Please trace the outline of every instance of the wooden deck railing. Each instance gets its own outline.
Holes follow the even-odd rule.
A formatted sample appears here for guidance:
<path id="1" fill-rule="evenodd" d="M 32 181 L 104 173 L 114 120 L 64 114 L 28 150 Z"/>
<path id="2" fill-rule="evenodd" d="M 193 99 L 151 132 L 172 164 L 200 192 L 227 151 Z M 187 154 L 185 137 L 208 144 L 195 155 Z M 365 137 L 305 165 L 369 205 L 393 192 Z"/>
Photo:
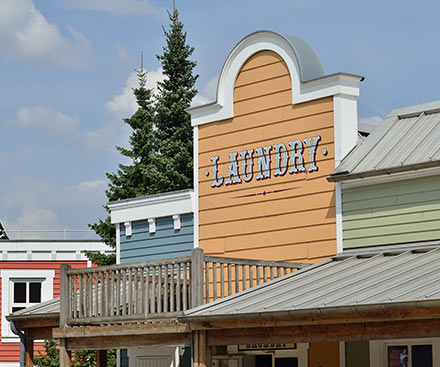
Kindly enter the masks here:
<path id="1" fill-rule="evenodd" d="M 73 269 L 68 265 L 61 265 L 61 282 L 60 327 L 87 324 L 113 324 L 127 322 L 137 322 L 175 317 L 182 314 L 186 310 L 238 292 L 276 278 L 306 266 L 305 264 L 204 256 L 202 249 L 195 249 L 190 256 L 186 257 L 138 263 L 79 269 Z"/>

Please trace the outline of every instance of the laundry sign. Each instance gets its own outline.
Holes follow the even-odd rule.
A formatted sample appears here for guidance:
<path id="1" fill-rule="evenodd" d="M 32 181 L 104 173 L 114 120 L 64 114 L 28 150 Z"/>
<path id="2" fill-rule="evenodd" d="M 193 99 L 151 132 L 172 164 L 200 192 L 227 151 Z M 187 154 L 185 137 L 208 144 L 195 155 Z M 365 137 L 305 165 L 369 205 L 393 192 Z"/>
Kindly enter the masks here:
<path id="1" fill-rule="evenodd" d="M 212 165 L 212 172 L 205 170 L 205 176 L 212 175 L 212 179 L 211 188 L 217 188 L 223 185 L 227 186 L 251 182 L 253 180 L 265 180 L 275 177 L 279 177 L 288 174 L 299 174 L 308 172 L 311 173 L 318 170 L 316 163 L 316 155 L 321 136 L 313 136 L 302 140 L 298 139 L 286 143 L 281 142 L 277 144 L 258 147 L 237 152 L 229 152 L 227 172 L 220 172 L 219 167 L 221 161 L 219 156 L 214 156 L 210 157 Z M 322 154 L 327 156 L 327 150 L 323 148 Z"/>

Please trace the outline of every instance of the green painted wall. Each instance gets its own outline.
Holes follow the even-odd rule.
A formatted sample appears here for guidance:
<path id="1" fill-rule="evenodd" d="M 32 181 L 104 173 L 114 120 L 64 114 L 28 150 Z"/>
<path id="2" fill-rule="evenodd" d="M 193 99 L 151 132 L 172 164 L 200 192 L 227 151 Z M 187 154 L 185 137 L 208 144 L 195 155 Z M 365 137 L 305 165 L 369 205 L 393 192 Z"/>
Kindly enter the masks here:
<path id="1" fill-rule="evenodd" d="M 440 239 L 440 176 L 426 177 L 346 189 L 342 190 L 343 226 L 343 240 L 344 248 L 348 248 L 416 242 Z"/>
<path id="2" fill-rule="evenodd" d="M 369 341 L 349 341 L 345 343 L 345 367 L 370 367 L 369 352 Z"/>

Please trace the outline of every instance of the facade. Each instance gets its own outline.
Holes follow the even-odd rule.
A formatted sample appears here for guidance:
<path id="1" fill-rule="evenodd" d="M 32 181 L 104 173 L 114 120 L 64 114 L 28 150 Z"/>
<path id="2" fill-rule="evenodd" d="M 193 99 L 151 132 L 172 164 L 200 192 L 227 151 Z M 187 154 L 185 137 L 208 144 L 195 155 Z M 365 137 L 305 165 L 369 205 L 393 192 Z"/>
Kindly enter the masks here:
<path id="1" fill-rule="evenodd" d="M 62 266 L 60 299 L 19 311 L 8 318 L 28 334 L 27 345 L 28 367 L 32 364 L 31 346 L 34 340 L 46 335 L 61 339 L 61 367 L 70 366 L 69 349 L 99 349 L 99 366 L 105 365 L 105 349 L 120 349 L 120 365 L 132 367 L 176 366 L 215 367 L 377 367 L 435 366 L 440 364 L 440 285 L 437 274 L 440 246 L 440 102 L 393 111 L 369 134 L 358 129 L 357 116 L 360 76 L 343 73 L 325 75 L 316 52 L 303 40 L 263 30 L 242 39 L 227 57 L 219 79 L 216 102 L 189 109 L 194 127 L 194 189 L 109 203 L 112 220 L 116 225 L 118 265 L 79 270 Z M 53 321 L 44 323 L 41 319 L 50 314 Z"/>
<path id="2" fill-rule="evenodd" d="M 15 240 L 1 239 L 0 244 L 1 255 L 0 264 L 1 298 L 0 297 L 1 312 L 0 366 L 11 367 L 19 366 L 20 356 L 20 338 L 12 331 L 10 323 L 6 320 L 6 316 L 12 313 L 39 303 L 51 300 L 60 295 L 60 264 L 69 264 L 74 268 L 83 268 L 91 265 L 84 254 L 84 250 L 103 252 L 111 252 L 109 248 L 100 242 L 79 240 L 75 241 L 63 240 Z M 34 348 L 39 349 L 38 342 Z"/>

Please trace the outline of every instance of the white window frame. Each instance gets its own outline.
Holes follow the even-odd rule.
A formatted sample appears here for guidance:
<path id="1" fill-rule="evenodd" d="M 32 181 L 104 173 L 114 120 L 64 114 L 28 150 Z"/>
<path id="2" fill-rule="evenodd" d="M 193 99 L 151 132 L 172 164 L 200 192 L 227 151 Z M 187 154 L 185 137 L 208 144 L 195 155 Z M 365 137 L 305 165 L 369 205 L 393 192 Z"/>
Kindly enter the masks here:
<path id="1" fill-rule="evenodd" d="M 438 366 L 440 362 L 440 338 L 435 337 L 433 338 L 427 338 L 393 339 L 373 341 L 370 341 L 370 367 L 382 366 L 387 367 L 388 365 L 388 346 L 394 346 L 407 345 L 409 349 L 408 354 L 410 355 L 411 351 L 410 350 L 412 346 L 417 345 L 424 345 L 428 344 L 432 345 L 433 361 L 433 366 Z M 409 357 L 410 363 L 410 367 L 412 362 L 411 357 Z"/>
<path id="2" fill-rule="evenodd" d="M 21 280 L 27 282 L 35 280 L 36 281 L 41 282 L 41 302 L 44 302 L 53 299 L 53 282 L 55 275 L 55 270 L 43 270 L 37 269 L 33 270 L 15 269 L 5 269 L 0 271 L 0 275 L 2 286 L 1 313 L 2 313 L 1 328 L 1 342 L 17 342 L 19 339 L 11 330 L 9 321 L 6 320 L 6 316 L 10 314 L 12 310 L 13 300 L 13 290 L 14 292 L 13 282 Z"/>

